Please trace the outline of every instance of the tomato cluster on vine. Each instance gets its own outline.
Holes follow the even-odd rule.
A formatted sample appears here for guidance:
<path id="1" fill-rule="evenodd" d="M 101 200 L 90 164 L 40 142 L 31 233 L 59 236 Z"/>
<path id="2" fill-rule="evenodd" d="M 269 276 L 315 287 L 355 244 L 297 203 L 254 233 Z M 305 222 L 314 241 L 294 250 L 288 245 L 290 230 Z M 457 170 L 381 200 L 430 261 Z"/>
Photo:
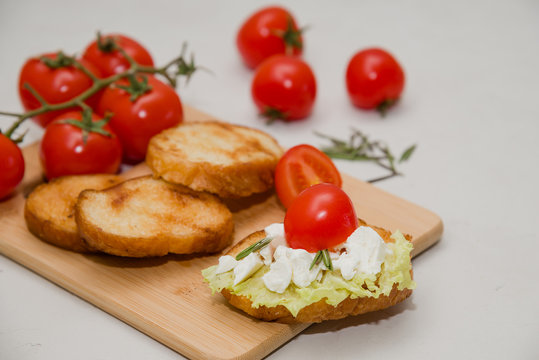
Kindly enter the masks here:
<path id="1" fill-rule="evenodd" d="M 183 111 L 181 101 L 174 88 L 177 76 L 184 75 L 190 76 L 196 69 L 193 62 L 187 63 L 181 55 L 162 68 L 155 68 L 153 59 L 148 50 L 137 41 L 121 34 L 111 34 L 104 36 L 98 34 L 97 39 L 89 44 L 79 59 L 62 53 L 48 53 L 27 59 L 20 72 L 18 90 L 25 114 L 2 113 L 19 118 L 0 138 L 0 146 L 3 150 L 0 165 L 0 172 L 5 175 L 0 183 L 0 199 L 9 195 L 21 180 L 24 172 L 24 162 L 21 151 L 15 143 L 23 139 L 14 139 L 14 132 L 23 121 L 30 118 L 46 130 L 40 145 L 40 157 L 45 176 L 49 179 L 66 175 L 94 173 L 117 173 L 122 162 L 135 163 L 144 159 L 149 139 L 156 134 L 183 121 Z M 170 84 L 164 83 L 153 74 L 163 75 Z M 177 71 L 169 72 L 170 66 L 178 66 Z"/>
<path id="2" fill-rule="evenodd" d="M 306 118 L 311 114 L 316 97 L 316 78 L 311 68 L 301 57 L 304 45 L 303 34 L 304 28 L 299 28 L 295 19 L 289 11 L 281 7 L 272 6 L 261 9 L 250 16 L 242 25 L 237 34 L 236 43 L 241 56 L 246 65 L 255 70 L 251 88 L 252 97 L 261 115 L 271 121 L 277 119 L 292 121 Z M 352 104 L 362 109 L 377 109 L 383 114 L 398 100 L 404 87 L 404 72 L 393 56 L 383 49 L 371 48 L 357 52 L 349 61 L 346 72 L 346 86 Z"/>

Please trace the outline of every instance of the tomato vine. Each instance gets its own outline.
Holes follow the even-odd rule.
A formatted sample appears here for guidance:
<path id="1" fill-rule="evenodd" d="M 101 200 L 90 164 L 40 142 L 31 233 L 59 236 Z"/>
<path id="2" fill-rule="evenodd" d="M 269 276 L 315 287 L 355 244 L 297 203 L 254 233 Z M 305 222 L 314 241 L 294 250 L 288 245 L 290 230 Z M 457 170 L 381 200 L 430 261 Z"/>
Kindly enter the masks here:
<path id="1" fill-rule="evenodd" d="M 163 66 L 159 67 L 148 66 L 139 64 L 118 44 L 114 45 L 116 49 L 126 58 L 130 65 L 126 71 L 101 79 L 95 75 L 79 61 L 74 56 L 66 55 L 61 51 L 57 53 L 57 58 L 53 60 L 43 57 L 41 59 L 46 65 L 54 68 L 66 66 L 74 66 L 90 77 L 93 83 L 91 87 L 77 96 L 65 102 L 54 104 L 48 102 L 34 89 L 27 82 L 24 85 L 40 103 L 40 107 L 23 113 L 19 113 L 4 111 L 0 111 L 0 115 L 17 118 L 5 132 L 0 132 L 9 139 L 17 143 L 21 142 L 25 134 L 15 137 L 14 133 L 25 120 L 50 111 L 61 110 L 76 106 L 85 108 L 84 101 L 101 90 L 107 87 L 120 79 L 132 76 L 138 73 L 155 74 L 160 75 L 165 78 L 172 88 L 177 87 L 179 76 L 185 76 L 187 82 L 194 72 L 201 68 L 195 65 L 194 58 L 192 54 L 190 58 L 186 60 L 186 54 L 187 46 L 184 42 L 180 55 L 171 60 Z"/>

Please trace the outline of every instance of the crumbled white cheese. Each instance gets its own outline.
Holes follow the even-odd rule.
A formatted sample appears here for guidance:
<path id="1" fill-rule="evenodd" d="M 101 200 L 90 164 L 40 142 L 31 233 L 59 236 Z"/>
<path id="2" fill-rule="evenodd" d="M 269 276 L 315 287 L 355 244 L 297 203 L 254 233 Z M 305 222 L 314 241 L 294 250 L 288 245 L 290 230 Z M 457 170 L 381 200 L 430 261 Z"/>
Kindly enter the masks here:
<path id="1" fill-rule="evenodd" d="M 272 247 L 273 250 L 277 248 L 277 247 L 281 245 L 286 246 L 287 244 L 285 236 L 284 225 L 283 223 L 273 223 L 265 228 L 264 230 L 266 234 L 266 237 L 271 238 L 273 239 L 269 245 Z"/>
<path id="2" fill-rule="evenodd" d="M 233 285 L 237 285 L 249 277 L 253 274 L 264 265 L 260 257 L 257 253 L 250 253 L 248 256 L 240 260 L 237 264 L 234 269 L 234 281 Z"/>
<path id="3" fill-rule="evenodd" d="M 282 294 L 286 289 L 290 283 L 292 276 L 292 269 L 290 261 L 287 257 L 281 257 L 271 264 L 270 269 L 263 277 L 264 284 L 269 290 Z"/>
<path id="4" fill-rule="evenodd" d="M 272 224 L 265 228 L 266 236 L 272 238 L 271 243 L 256 253 L 252 253 L 240 261 L 236 261 L 232 256 L 224 255 L 219 260 L 219 264 L 216 270 L 217 274 L 234 270 L 234 285 L 237 285 L 252 275 L 264 265 L 270 266 L 270 270 L 263 276 L 264 285 L 271 291 L 283 293 L 291 282 L 299 287 L 308 287 L 314 280 L 321 281 L 323 274 L 323 270 L 328 270 L 322 261 L 309 270 L 316 254 L 307 252 L 306 250 L 289 248 L 286 244 L 283 223 Z M 352 279 L 357 272 L 375 274 L 381 271 L 381 266 L 386 256 L 392 251 L 374 229 L 362 225 L 354 231 L 340 247 L 344 252 L 330 252 L 330 257 L 335 271 L 340 271 L 342 276 L 346 280 Z"/>
<path id="5" fill-rule="evenodd" d="M 229 255 L 224 255 L 219 258 L 219 262 L 218 266 L 216 270 L 216 274 L 224 273 L 229 271 L 235 268 L 238 262 L 235 258 Z"/>
<path id="6" fill-rule="evenodd" d="M 340 255 L 339 259 L 333 261 L 334 270 L 340 270 L 344 279 L 349 280 L 353 278 L 358 271 L 364 273 L 371 274 L 375 274 L 381 271 L 381 265 L 384 261 L 386 254 L 386 244 L 376 231 L 369 227 L 361 226 L 354 231 L 348 238 L 344 245 L 345 245 L 346 252 Z"/>
<path id="7" fill-rule="evenodd" d="M 273 250 L 270 242 L 270 244 L 267 245 L 259 251 L 260 256 L 263 258 L 264 265 L 268 266 L 271 265 L 271 264 L 273 260 Z"/>
<path id="8" fill-rule="evenodd" d="M 317 277 L 321 269 L 321 266 L 324 266 L 322 262 L 316 265 L 310 270 L 309 269 L 314 259 L 315 254 L 310 253 L 305 250 L 301 249 L 291 249 L 289 257 L 292 267 L 293 276 L 292 280 L 295 285 L 301 288 L 309 286 Z"/>
<path id="9" fill-rule="evenodd" d="M 286 246 L 281 245 L 277 247 L 273 255 L 274 259 L 276 260 L 283 259 L 287 259 L 288 257 L 289 251 L 292 250 L 292 249 Z"/>
<path id="10" fill-rule="evenodd" d="M 292 281 L 297 287 L 304 287 L 308 286 L 316 279 L 322 268 L 322 264 L 315 265 L 313 269 L 309 270 L 315 255 L 308 252 L 302 249 L 292 249 L 285 246 L 278 246 L 273 255 L 276 261 L 271 264 L 269 272 L 265 274 L 263 278 L 267 288 L 276 292 L 282 293 Z"/>

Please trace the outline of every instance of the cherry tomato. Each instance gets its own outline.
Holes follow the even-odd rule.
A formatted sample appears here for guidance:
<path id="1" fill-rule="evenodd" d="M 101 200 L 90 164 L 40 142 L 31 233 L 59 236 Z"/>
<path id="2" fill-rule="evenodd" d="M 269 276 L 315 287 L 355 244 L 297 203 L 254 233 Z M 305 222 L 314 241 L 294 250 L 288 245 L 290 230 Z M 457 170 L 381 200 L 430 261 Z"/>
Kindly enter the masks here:
<path id="1" fill-rule="evenodd" d="M 252 84 L 252 97 L 261 114 L 272 120 L 279 119 L 290 121 L 301 119 L 309 116 L 312 110 L 316 96 L 316 82 L 315 77 L 310 67 L 303 61 L 297 57 L 282 55 L 275 55 L 262 63 L 257 69 L 254 76 Z"/>
<path id="2" fill-rule="evenodd" d="M 0 133 L 0 200 L 8 196 L 17 186 L 21 181 L 24 175 L 25 165 L 22 153 L 19 147 L 14 142 L 4 135 Z"/>
<path id="3" fill-rule="evenodd" d="M 278 54 L 299 55 L 302 53 L 303 41 L 300 31 L 293 16 L 284 8 L 274 6 L 261 9 L 249 17 L 243 24 L 238 32 L 236 40 L 238 49 L 246 65 L 251 68 L 255 68 L 266 59 L 273 55 Z"/>
<path id="4" fill-rule="evenodd" d="M 322 183 L 311 186 L 299 194 L 287 210 L 284 221 L 286 239 L 289 246 L 296 249 L 304 249 L 311 253 L 332 248 L 347 240 L 348 236 L 358 227 L 358 220 L 352 202 L 345 192 L 333 184 Z"/>
<path id="5" fill-rule="evenodd" d="M 275 171 L 275 186 L 277 194 L 281 202 L 285 207 L 289 207 L 292 202 L 302 191 L 311 186 L 320 183 L 331 183 L 339 187 L 342 185 L 342 180 L 339 172 L 330 158 L 321 151 L 310 145 L 302 144 L 291 148 L 282 156 L 277 165 Z"/>
<path id="6" fill-rule="evenodd" d="M 102 173 L 109 173 L 113 174 L 118 171 L 122 156 L 122 151 L 120 141 L 108 124 L 96 123 L 102 119 L 94 114 L 87 113 L 83 114 L 79 111 L 74 111 L 62 115 L 53 120 L 47 127 L 40 145 L 40 158 L 46 177 L 50 179 L 67 175 Z M 88 132 L 71 123 L 79 124 L 93 129 Z M 103 130 L 109 136 L 102 134 Z"/>
<path id="7" fill-rule="evenodd" d="M 82 93 L 92 86 L 93 82 L 91 78 L 72 65 L 68 66 L 62 66 L 55 68 L 46 64 L 44 58 L 56 60 L 64 56 L 56 53 L 50 53 L 42 56 L 28 59 L 22 68 L 19 79 L 19 93 L 23 106 L 26 111 L 38 109 L 41 105 L 38 99 L 23 85 L 28 84 L 46 101 L 51 104 L 56 104 L 68 101 Z M 44 127 L 56 117 L 67 112 L 75 110 L 76 108 L 67 109 L 48 112 L 34 117 L 33 120 L 43 127 Z M 99 77 L 101 73 L 95 66 L 83 59 L 79 62 L 94 74 Z M 95 106 L 98 98 L 94 96 L 86 101 L 90 106 Z"/>
<path id="8" fill-rule="evenodd" d="M 98 39 L 89 44 L 83 54 L 83 58 L 92 63 L 101 71 L 103 76 L 106 77 L 126 71 L 130 66 L 129 61 L 114 47 L 117 45 L 124 49 L 126 53 L 136 61 L 139 65 L 154 66 L 152 57 L 144 47 L 136 41 L 126 36 L 119 34 L 110 34 L 103 36 L 99 36 Z"/>
<path id="9" fill-rule="evenodd" d="M 381 49 L 373 48 L 360 51 L 353 56 L 348 65 L 346 73 L 346 80 L 348 92 L 351 100 L 354 105 L 363 109 L 369 109 L 378 108 L 383 111 L 394 103 L 400 96 L 404 88 L 405 78 L 404 72 L 399 64 L 392 55 Z"/>
<path id="10" fill-rule="evenodd" d="M 124 152 L 124 159 L 129 162 L 134 163 L 144 159 L 150 138 L 165 129 L 175 126 L 183 121 L 183 113 L 181 101 L 174 89 L 152 76 L 146 75 L 137 77 L 139 85 L 147 79 L 148 89 L 134 99 L 129 91 L 122 88 L 132 86 L 131 80 L 123 79 L 106 89 L 98 106 L 98 112 L 103 115 L 110 111 L 113 115 L 109 124 L 118 136 L 122 144 Z"/>

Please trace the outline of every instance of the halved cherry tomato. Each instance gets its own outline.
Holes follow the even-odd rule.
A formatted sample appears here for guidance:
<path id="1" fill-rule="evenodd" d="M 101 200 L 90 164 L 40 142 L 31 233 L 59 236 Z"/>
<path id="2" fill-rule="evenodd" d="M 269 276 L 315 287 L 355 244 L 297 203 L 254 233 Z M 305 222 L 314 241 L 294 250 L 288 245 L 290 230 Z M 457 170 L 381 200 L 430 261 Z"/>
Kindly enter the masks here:
<path id="1" fill-rule="evenodd" d="M 68 66 L 62 66 L 55 68 L 46 64 L 43 58 L 47 58 L 53 60 L 57 60 L 60 55 L 57 53 L 50 53 L 37 57 L 28 59 L 22 68 L 19 79 L 19 93 L 23 106 L 26 111 L 38 109 L 41 105 L 37 98 L 25 87 L 25 83 L 29 85 L 46 101 L 51 104 L 56 104 L 68 101 L 89 89 L 93 83 L 92 79 L 81 71 L 72 65 Z M 33 117 L 33 120 L 43 127 L 60 115 L 77 109 L 74 107 L 68 109 L 52 111 Z M 81 58 L 80 63 L 98 77 L 101 75 L 100 71 L 92 64 Z M 98 95 L 95 95 L 86 101 L 92 107 L 96 105 Z"/>
<path id="2" fill-rule="evenodd" d="M 316 96 L 316 82 L 315 77 L 309 65 L 296 56 L 275 55 L 264 61 L 256 70 L 252 83 L 252 97 L 261 114 L 272 120 L 277 119 L 288 121 L 298 120 L 309 116 L 312 110 Z"/>
<path id="3" fill-rule="evenodd" d="M 311 145 L 303 144 L 291 148 L 283 155 L 276 166 L 275 175 L 275 186 L 277 194 L 281 202 L 285 207 L 289 207 L 292 202 L 302 191 L 311 186 L 320 183 L 331 183 L 339 187 L 342 185 L 342 180 L 339 172 L 330 158 L 325 154 Z"/>
<path id="4" fill-rule="evenodd" d="M 83 54 L 83 58 L 97 67 L 101 72 L 104 77 L 106 77 L 126 71 L 130 66 L 129 61 L 124 57 L 122 53 L 115 48 L 115 44 L 119 46 L 140 65 L 152 66 L 154 65 L 152 57 L 144 47 L 136 41 L 124 35 L 118 34 L 111 34 L 107 35 L 99 35 L 98 39 L 89 44 Z"/>
<path id="5" fill-rule="evenodd" d="M 278 54 L 299 55 L 302 53 L 303 41 L 300 30 L 297 25 L 295 20 L 288 10 L 277 6 L 271 6 L 260 10 L 251 15 L 243 24 L 238 32 L 236 40 L 238 49 L 246 65 L 251 68 L 254 69 L 266 59 L 273 55 Z"/>
<path id="6" fill-rule="evenodd" d="M 132 80 L 122 79 L 106 89 L 97 108 L 98 113 L 104 115 L 109 112 L 113 114 L 109 124 L 121 141 L 124 153 L 124 159 L 131 164 L 144 159 L 150 138 L 162 131 L 183 122 L 183 113 L 181 101 L 174 89 L 150 75 L 138 75 L 133 89 Z M 129 92 L 128 88 L 136 90 L 136 96 Z"/>
<path id="7" fill-rule="evenodd" d="M 374 48 L 363 50 L 355 54 L 349 62 L 346 73 L 346 81 L 348 93 L 353 104 L 358 107 L 364 109 L 369 109 L 378 108 L 382 113 L 398 99 L 403 91 L 405 79 L 404 73 L 401 67 L 394 57 L 386 51 L 381 49 Z"/>
<path id="8" fill-rule="evenodd" d="M 46 177 L 50 179 L 61 176 L 70 175 L 101 173 L 116 173 L 121 162 L 122 152 L 120 141 L 109 126 L 98 122 L 102 119 L 94 114 L 87 114 L 83 116 L 91 116 L 91 122 L 99 128 L 99 132 L 89 131 L 85 133 L 81 128 L 70 123 L 84 123 L 81 111 L 73 111 L 60 116 L 48 125 L 40 144 L 40 158 Z"/>
<path id="9" fill-rule="evenodd" d="M 14 142 L 4 135 L 0 133 L 0 200 L 8 196 L 17 186 L 21 181 L 24 175 L 25 165 L 22 153 L 19 147 Z"/>
<path id="10" fill-rule="evenodd" d="M 345 192 L 333 184 L 323 183 L 311 186 L 298 195 L 287 210 L 284 221 L 284 226 L 287 243 L 291 248 L 304 249 L 311 253 L 332 248 L 347 240 L 348 236 L 358 227 L 358 220 L 352 202 Z"/>

